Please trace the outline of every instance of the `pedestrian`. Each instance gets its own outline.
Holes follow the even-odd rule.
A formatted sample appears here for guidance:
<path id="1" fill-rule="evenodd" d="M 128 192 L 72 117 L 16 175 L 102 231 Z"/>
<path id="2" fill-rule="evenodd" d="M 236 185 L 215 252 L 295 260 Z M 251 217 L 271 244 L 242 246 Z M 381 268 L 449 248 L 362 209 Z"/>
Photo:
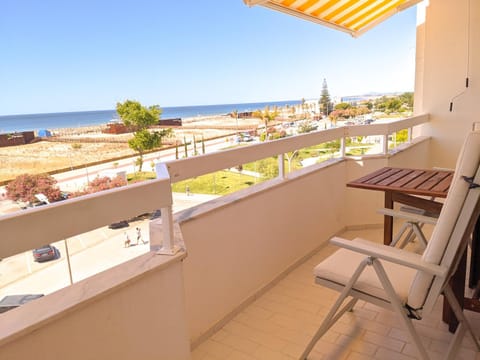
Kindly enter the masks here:
<path id="1" fill-rule="evenodd" d="M 124 246 L 125 248 L 130 246 L 131 241 L 127 232 L 124 232 L 126 238 L 124 244 Z"/>
<path id="2" fill-rule="evenodd" d="M 141 232 L 141 229 L 138 227 L 136 228 L 137 234 L 136 244 L 138 245 L 140 240 L 141 240 L 144 245 L 146 243 L 143 239 Z"/>
<path id="3" fill-rule="evenodd" d="M 189 196 L 190 196 L 190 188 L 187 184 L 186 189 L 186 195 Z"/>

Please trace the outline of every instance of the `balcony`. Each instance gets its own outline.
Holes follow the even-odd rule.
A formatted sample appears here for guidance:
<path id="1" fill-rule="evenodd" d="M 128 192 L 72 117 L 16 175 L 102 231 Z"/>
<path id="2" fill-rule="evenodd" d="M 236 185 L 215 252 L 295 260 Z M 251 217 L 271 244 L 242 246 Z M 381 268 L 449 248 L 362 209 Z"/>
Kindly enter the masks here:
<path id="1" fill-rule="evenodd" d="M 162 208 L 162 220 L 150 224 L 150 250 L 83 280 L 74 279 L 73 284 L 20 307 L 0 315 L 0 359 L 25 359 L 34 356 L 57 359 L 290 359 L 298 356 L 332 301 L 333 294 L 313 284 L 312 267 L 333 250 L 326 242 L 334 233 L 349 237 L 353 234 L 380 241 L 381 218 L 374 211 L 384 203 L 381 194 L 346 188 L 345 182 L 384 166 L 452 167 L 465 134 L 477 120 L 479 53 L 478 38 L 480 22 L 473 17 L 480 12 L 478 2 L 452 2 L 431 0 L 424 6 L 425 20 L 417 24 L 415 112 L 428 114 L 393 123 L 338 128 L 169 163 L 162 177 L 153 182 L 0 217 L 0 259 L 86 232 L 122 218 Z M 172 206 L 171 183 L 271 156 L 281 157 L 289 151 L 338 139 L 342 145 L 339 157 L 287 174 L 280 160 L 278 178 L 170 215 Z M 320 341 L 312 353 L 312 359 L 409 359 L 414 357 L 412 347 L 390 313 L 360 303 L 354 314 L 349 314 Z M 433 357 L 444 350 L 444 340 L 450 337 L 436 310 L 430 318 L 417 325 Z M 380 154 L 351 157 L 346 155 L 344 138 L 377 134 L 384 139 Z M 409 143 L 390 150 L 387 139 L 390 134 L 405 128 L 411 129 Z M 460 353 L 462 359 L 477 358 L 467 336 Z M 469 312 L 474 327 L 479 330 L 479 317 Z M 465 77 L 472 79 L 470 86 L 465 87 Z M 159 248 L 170 255 L 159 254 Z"/>
<path id="2" fill-rule="evenodd" d="M 150 222 L 150 247 L 149 251 L 2 315 L 0 330 L 0 353 L 3 358 L 26 358 L 33 347 L 47 354 L 51 339 L 55 339 L 55 351 L 60 358 L 151 358 L 186 359 L 246 358 L 261 359 L 296 358 L 332 300 L 333 294 L 313 284 L 312 267 L 332 249 L 326 243 L 332 235 L 351 230 L 365 232 L 365 237 L 379 239 L 382 218 L 374 212 L 384 202 L 381 194 L 345 188 L 347 181 L 384 166 L 430 167 L 430 137 L 415 136 L 429 121 L 427 114 L 390 123 L 336 128 L 171 162 L 160 167 L 157 180 L 67 201 L 1 217 L 0 225 L 4 239 L 16 239 L 0 242 L 0 257 L 5 257 L 97 228 L 119 219 L 162 208 L 162 219 Z M 394 327 L 389 313 L 361 305 L 357 311 L 362 321 L 347 323 L 317 346 L 316 358 L 371 358 L 372 354 L 380 358 L 411 356 L 413 351 L 401 330 Z M 279 157 L 279 177 L 178 212 L 171 216 L 172 202 L 171 183 L 272 156 Z M 333 140 L 340 140 L 340 156 L 287 174 L 283 166 L 282 154 Z M 345 138 L 365 135 L 380 136 L 382 146 L 379 154 L 354 157 L 346 155 Z M 437 316 L 425 330 L 432 352 L 441 350 L 441 339 L 449 335 Z M 408 143 L 392 149 L 388 145 L 389 135 L 406 128 L 410 135 Z M 469 359 L 473 352 L 467 340 L 463 354 Z"/>
<path id="3" fill-rule="evenodd" d="M 322 247 L 313 255 L 282 278 L 235 315 L 205 341 L 192 351 L 192 360 L 221 359 L 247 359 L 251 360 L 268 359 L 298 359 L 300 355 L 338 296 L 338 292 L 313 284 L 312 268 L 337 249 L 329 245 Z M 308 359 L 323 359 L 382 359 L 386 360 L 395 359 L 409 360 L 417 358 L 415 350 L 409 339 L 408 334 L 399 322 L 396 314 L 370 304 L 362 303 L 355 306 L 354 312 L 344 315 L 315 346 Z M 448 331 L 446 324 L 442 323 L 442 304 L 440 300 L 431 314 L 415 325 L 432 360 L 443 358 L 452 336 Z M 348 239 L 360 237 L 381 242 L 383 234 L 380 228 L 348 230 L 340 235 Z M 457 358 L 462 359 L 478 359 L 474 344 L 467 335 Z M 480 314 L 468 312 L 468 316 L 477 334 L 480 329 Z M 431 230 L 427 228 L 426 235 Z"/>

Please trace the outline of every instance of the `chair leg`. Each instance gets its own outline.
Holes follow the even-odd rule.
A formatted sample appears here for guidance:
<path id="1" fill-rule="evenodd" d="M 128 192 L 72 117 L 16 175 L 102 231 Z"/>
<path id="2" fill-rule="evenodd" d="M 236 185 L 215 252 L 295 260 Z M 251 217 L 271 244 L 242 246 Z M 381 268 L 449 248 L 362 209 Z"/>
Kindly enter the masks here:
<path id="1" fill-rule="evenodd" d="M 465 317 L 463 311 L 458 302 L 449 284 L 448 283 L 444 290 L 444 294 L 449 304 L 452 309 L 459 324 L 456 331 L 451 343 L 447 354 L 446 359 L 454 359 L 462 340 L 464 334 L 467 330 L 469 332 L 477 348 L 477 351 L 480 351 L 480 343 L 478 339 L 477 339 L 469 322 Z"/>
<path id="2" fill-rule="evenodd" d="M 399 248 L 403 249 L 407 244 L 411 242 L 417 237 L 421 243 L 423 249 L 425 249 L 427 245 L 427 241 L 422 231 L 423 223 L 414 222 L 410 221 L 404 223 L 401 229 L 395 238 L 396 242 L 400 240 L 400 238 L 405 232 L 408 227 L 409 229 L 407 234 L 401 243 L 400 242 Z"/>
<path id="3" fill-rule="evenodd" d="M 425 249 L 427 245 L 427 241 L 422 231 L 421 230 L 424 224 L 422 223 L 413 223 L 412 226 L 413 230 L 420 241 L 424 249 Z"/>
<path id="4" fill-rule="evenodd" d="M 403 240 L 398 247 L 398 248 L 403 249 L 409 243 L 414 240 L 415 236 L 415 234 L 412 227 L 410 226 L 409 230 L 407 234 Z"/>
<path id="5" fill-rule="evenodd" d="M 402 236 L 405 232 L 410 226 L 411 225 L 407 222 L 403 222 L 402 226 L 395 236 L 391 243 L 390 242 L 390 246 L 395 247 L 398 242 L 401 238 Z M 407 240 L 410 236 L 411 234 L 411 230 L 407 236 Z M 403 248 L 404 244 L 403 246 L 400 248 Z"/>
<path id="6" fill-rule="evenodd" d="M 380 261 L 374 258 L 373 265 L 378 277 L 384 288 L 390 300 L 390 302 L 395 311 L 400 315 L 409 333 L 410 337 L 412 341 L 415 345 L 422 359 L 428 360 L 429 357 L 414 327 L 411 319 L 407 315 L 405 308 L 399 299 Z"/>
<path id="7" fill-rule="evenodd" d="M 353 286 L 365 268 L 370 262 L 370 258 L 367 258 L 361 262 L 350 280 L 345 286 L 334 304 L 327 315 L 319 328 L 309 343 L 300 357 L 301 360 L 307 360 L 307 358 L 316 343 L 344 313 L 351 310 L 357 301 L 359 299 L 353 298 L 343 307 L 339 310 L 345 299 L 348 297 Z"/>

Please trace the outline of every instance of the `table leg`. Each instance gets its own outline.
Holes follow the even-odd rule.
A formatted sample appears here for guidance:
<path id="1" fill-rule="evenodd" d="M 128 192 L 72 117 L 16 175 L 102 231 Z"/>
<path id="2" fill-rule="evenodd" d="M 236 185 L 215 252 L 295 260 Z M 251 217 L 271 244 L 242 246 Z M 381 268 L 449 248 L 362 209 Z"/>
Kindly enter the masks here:
<path id="1" fill-rule="evenodd" d="M 464 295 L 466 275 L 466 269 L 467 249 L 465 249 L 464 253 L 461 260 L 455 273 L 450 280 L 450 284 L 459 304 L 462 309 L 464 308 Z M 458 322 L 448 302 L 444 297 L 443 303 L 443 307 L 442 320 L 449 325 L 449 332 L 454 333 L 458 325 Z"/>
<path id="2" fill-rule="evenodd" d="M 389 246 L 392 241 L 393 231 L 393 217 L 385 215 L 384 218 L 384 244 Z M 393 203 L 392 192 L 388 191 L 385 191 L 385 194 L 384 207 L 389 209 L 393 209 Z"/>
<path id="3" fill-rule="evenodd" d="M 480 238 L 480 217 L 477 221 L 473 232 L 471 246 L 471 258 L 470 265 L 469 288 L 476 288 L 478 283 L 480 279 L 479 269 L 480 263 L 480 255 L 479 248 L 480 244 L 478 243 Z"/>

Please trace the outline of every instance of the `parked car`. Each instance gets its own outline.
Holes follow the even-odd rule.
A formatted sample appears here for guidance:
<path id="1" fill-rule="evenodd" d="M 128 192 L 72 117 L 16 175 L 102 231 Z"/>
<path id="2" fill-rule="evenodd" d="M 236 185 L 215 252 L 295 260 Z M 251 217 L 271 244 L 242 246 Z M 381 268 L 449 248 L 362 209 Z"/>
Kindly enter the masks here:
<path id="1" fill-rule="evenodd" d="M 113 229 L 118 229 L 122 228 L 129 227 L 129 225 L 128 221 L 124 220 L 118 222 L 110 224 L 108 227 L 108 228 Z"/>
<path id="2" fill-rule="evenodd" d="M 2 313 L 10 310 L 20 306 L 28 302 L 44 296 L 43 294 L 27 294 L 25 295 L 13 295 L 5 296 L 0 302 L 0 313 Z"/>
<path id="3" fill-rule="evenodd" d="M 58 249 L 51 245 L 45 245 L 32 251 L 34 259 L 34 261 L 39 262 L 43 262 L 52 260 L 56 259 L 61 256 L 58 250 Z"/>
<path id="4" fill-rule="evenodd" d="M 151 213 L 151 214 L 149 219 L 152 220 L 156 219 L 160 217 L 161 217 L 161 211 L 162 210 L 158 209 Z"/>

